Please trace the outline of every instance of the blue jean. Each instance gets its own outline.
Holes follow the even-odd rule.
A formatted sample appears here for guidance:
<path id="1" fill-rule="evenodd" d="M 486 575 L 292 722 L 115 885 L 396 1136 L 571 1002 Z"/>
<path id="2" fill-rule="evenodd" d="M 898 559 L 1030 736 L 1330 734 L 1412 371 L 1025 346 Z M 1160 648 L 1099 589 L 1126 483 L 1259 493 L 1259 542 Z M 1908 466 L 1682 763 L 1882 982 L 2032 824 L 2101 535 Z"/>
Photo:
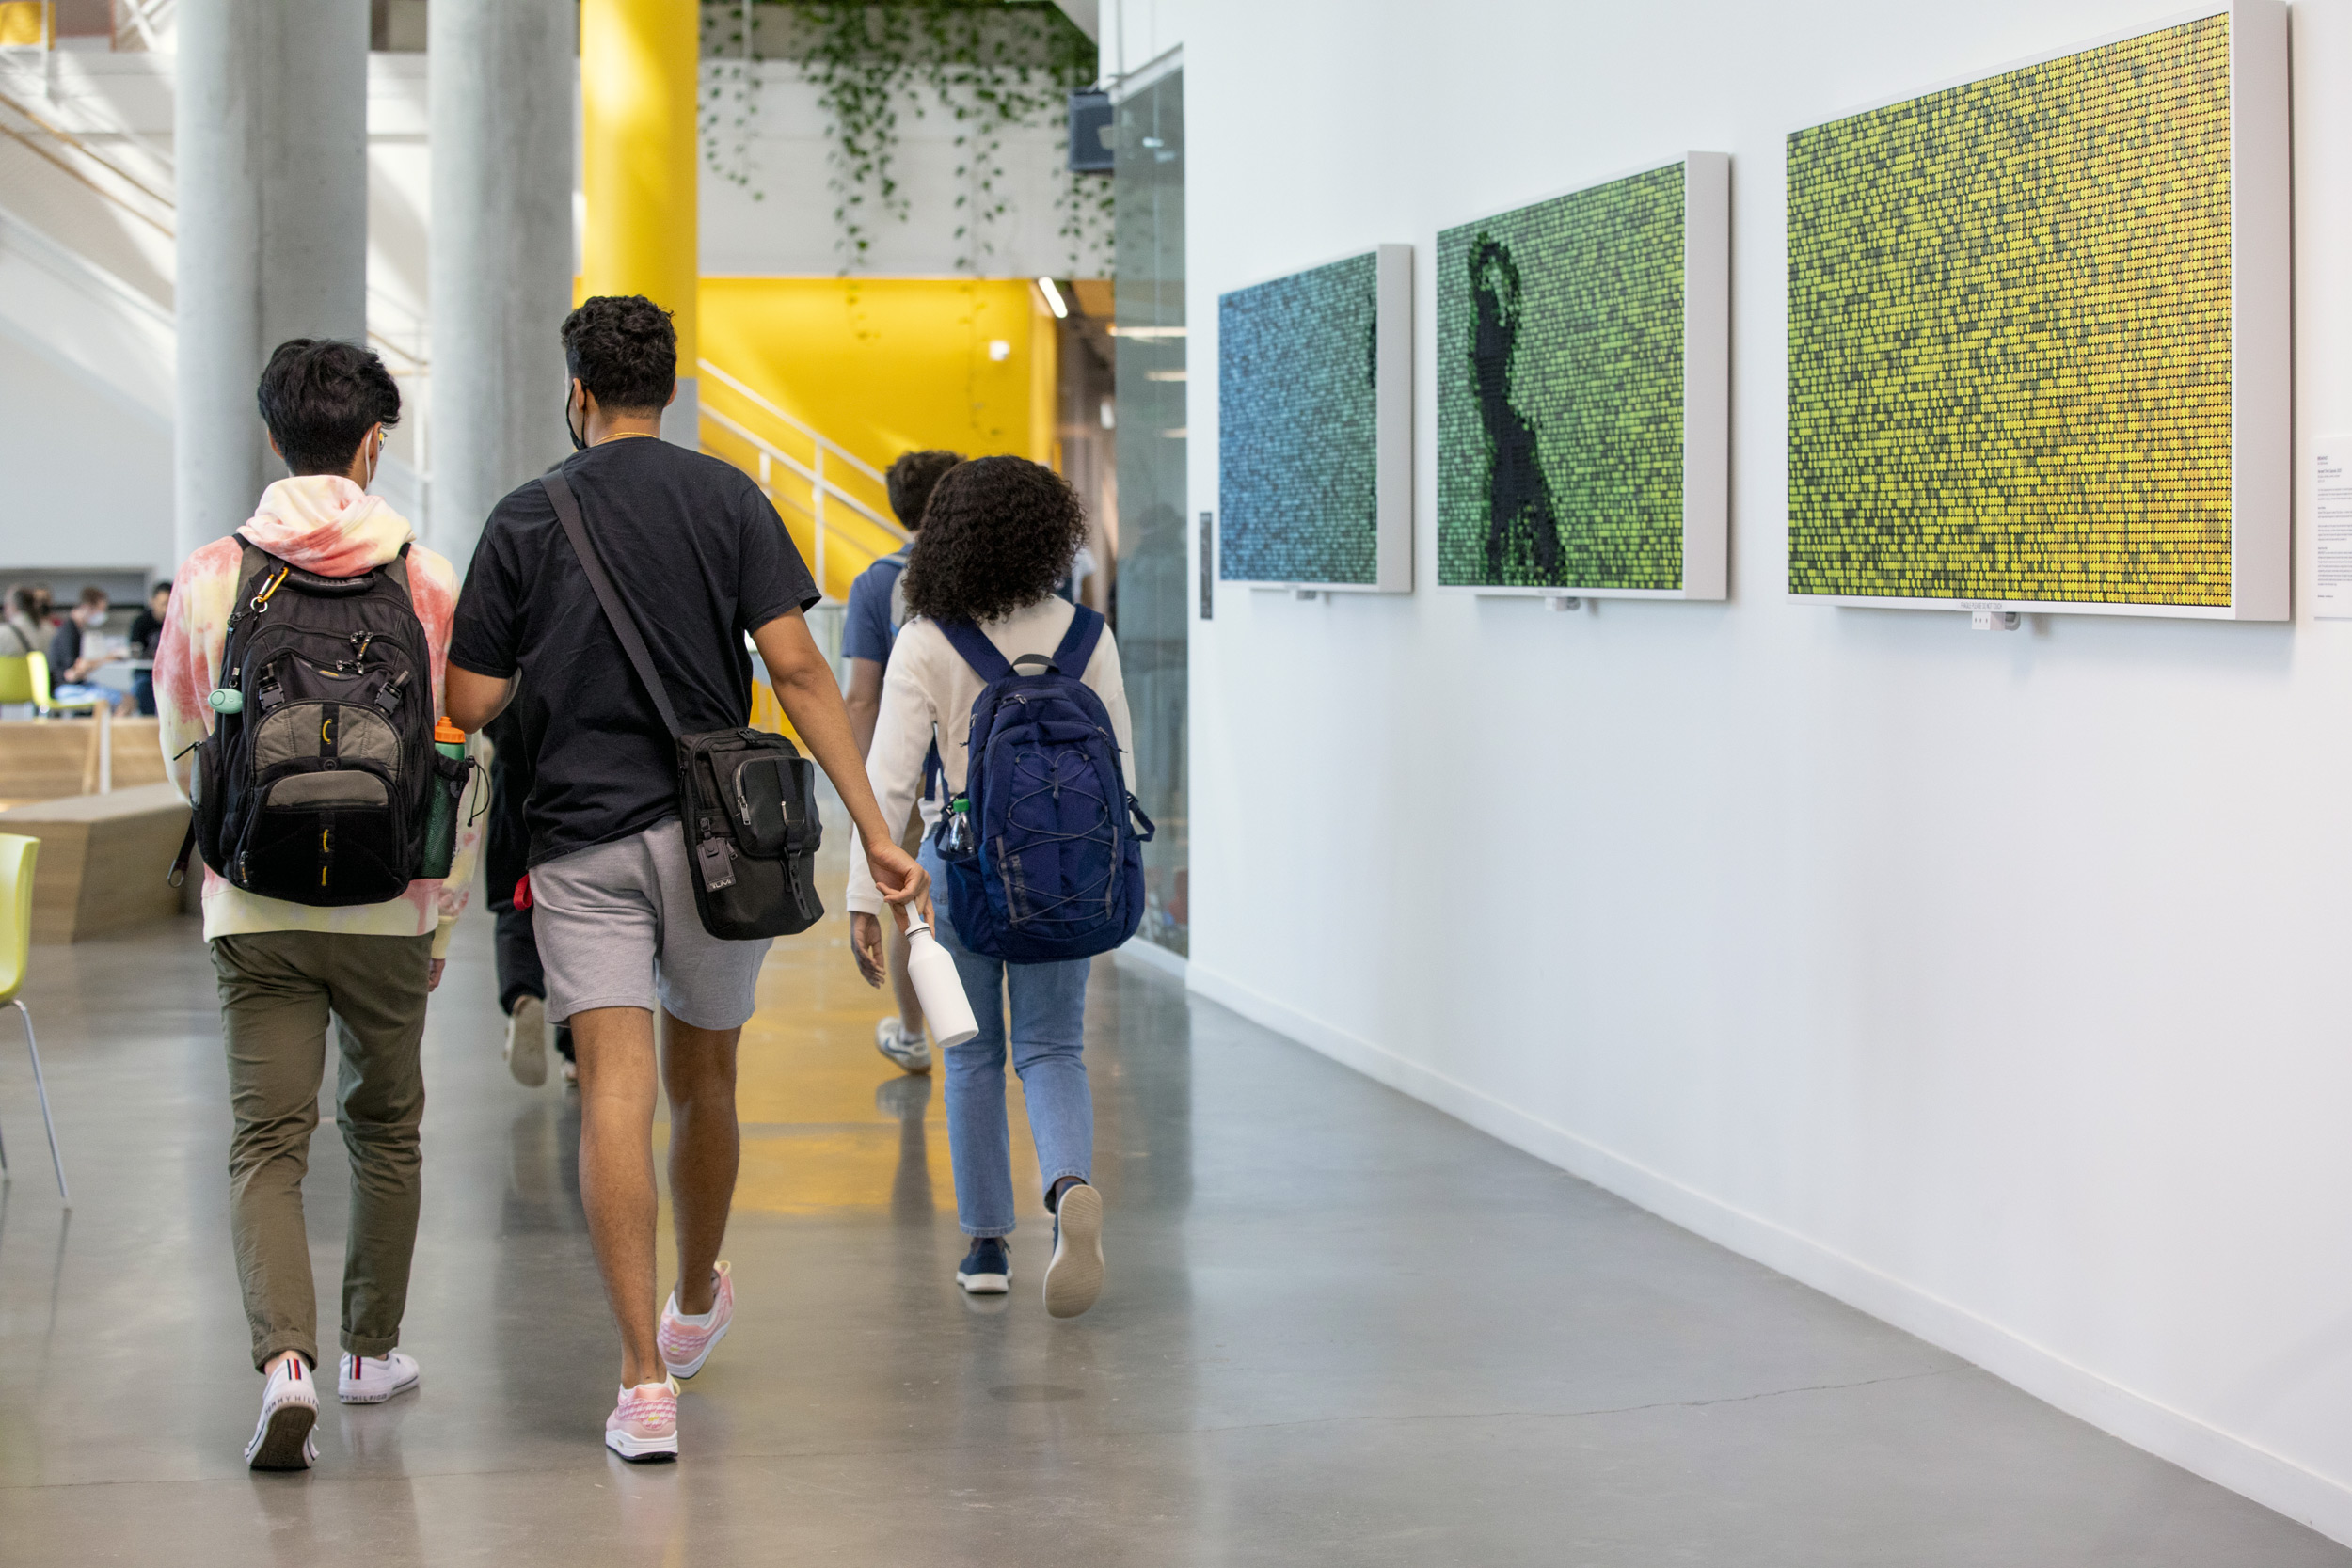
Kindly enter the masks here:
<path id="1" fill-rule="evenodd" d="M 968 952 L 955 933 L 946 908 L 942 863 L 927 840 L 920 860 L 933 879 L 936 937 L 954 958 L 980 1031 L 973 1040 L 946 1050 L 946 1101 L 960 1226 L 968 1237 L 1001 1237 L 1015 1230 L 1015 1218 L 1004 1070 L 1008 1041 L 1004 1002 L 1010 993 L 1009 1045 L 1013 1067 L 1021 1081 L 1044 1189 L 1066 1176 L 1090 1180 L 1093 1126 L 1090 1092 L 1083 1056 L 1084 1011 L 1089 959 L 1016 965 Z"/>

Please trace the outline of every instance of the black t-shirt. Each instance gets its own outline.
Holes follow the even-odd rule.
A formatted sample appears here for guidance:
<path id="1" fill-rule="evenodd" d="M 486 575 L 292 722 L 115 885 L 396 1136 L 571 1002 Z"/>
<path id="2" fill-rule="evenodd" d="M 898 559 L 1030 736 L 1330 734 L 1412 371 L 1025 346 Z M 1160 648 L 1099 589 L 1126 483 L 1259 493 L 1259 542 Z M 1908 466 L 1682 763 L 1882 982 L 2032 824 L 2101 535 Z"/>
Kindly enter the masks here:
<path id="1" fill-rule="evenodd" d="M 81 658 L 85 634 L 80 624 L 68 615 L 61 620 L 53 635 L 47 655 L 53 679 L 63 680 L 69 668 Z"/>
<path id="2" fill-rule="evenodd" d="M 635 833 L 675 813 L 676 749 L 605 615 L 542 486 L 534 480 L 512 492 L 495 507 L 479 542 L 456 610 L 448 659 L 465 670 L 496 677 L 522 674 L 514 707 L 536 769 L 526 810 L 532 864 Z M 653 437 L 609 440 L 567 460 L 563 469 L 616 589 L 634 617 L 683 726 L 690 734 L 747 724 L 753 678 L 745 634 L 820 596 L 775 511 L 745 474 L 726 464 Z"/>

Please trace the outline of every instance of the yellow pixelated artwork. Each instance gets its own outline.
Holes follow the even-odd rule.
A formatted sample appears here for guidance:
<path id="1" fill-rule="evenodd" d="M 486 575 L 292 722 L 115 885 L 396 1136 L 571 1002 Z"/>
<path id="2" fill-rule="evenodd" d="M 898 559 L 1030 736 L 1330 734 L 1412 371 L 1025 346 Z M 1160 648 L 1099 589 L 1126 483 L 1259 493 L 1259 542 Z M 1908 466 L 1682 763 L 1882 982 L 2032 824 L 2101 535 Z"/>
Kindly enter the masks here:
<path id="1" fill-rule="evenodd" d="M 2230 607 L 2233 601 L 2233 277 L 2230 18 L 2215 15 L 1796 132 L 1788 140 L 1790 592 L 1828 596 Z"/>

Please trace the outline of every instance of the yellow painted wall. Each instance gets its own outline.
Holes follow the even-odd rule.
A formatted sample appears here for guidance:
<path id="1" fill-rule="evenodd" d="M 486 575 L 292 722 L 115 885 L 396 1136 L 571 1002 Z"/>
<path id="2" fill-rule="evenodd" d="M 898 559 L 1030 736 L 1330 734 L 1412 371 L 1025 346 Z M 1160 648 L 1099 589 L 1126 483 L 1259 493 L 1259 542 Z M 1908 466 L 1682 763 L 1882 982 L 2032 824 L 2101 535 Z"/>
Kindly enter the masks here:
<path id="1" fill-rule="evenodd" d="M 702 355 L 878 467 L 906 449 L 943 445 L 974 455 L 1010 452 L 1043 460 L 1049 455 L 1055 344 L 1032 284 L 1025 280 L 707 277 L 701 281 Z M 1011 345 L 1007 360 L 992 362 L 988 347 L 993 339 Z M 1040 420 L 1034 383 L 1041 371 L 1045 404 Z"/>
<path id="2" fill-rule="evenodd" d="M 975 456 L 1008 452 L 1051 462 L 1057 351 L 1053 320 L 1029 281 L 965 278 L 704 277 L 699 290 L 702 356 L 879 469 L 905 451 L 939 446 Z M 857 570 L 896 543 L 871 531 L 852 543 L 830 536 L 822 588 L 838 598 Z M 700 383 L 704 406 L 726 413 L 798 456 L 806 451 L 712 376 Z M 706 426 L 707 450 L 752 469 L 756 461 L 743 444 Z M 813 554 L 806 517 L 787 504 L 779 507 L 804 554 Z M 886 513 L 880 487 L 859 482 L 848 487 Z M 1009 345 L 1003 361 L 990 357 L 993 340 Z"/>

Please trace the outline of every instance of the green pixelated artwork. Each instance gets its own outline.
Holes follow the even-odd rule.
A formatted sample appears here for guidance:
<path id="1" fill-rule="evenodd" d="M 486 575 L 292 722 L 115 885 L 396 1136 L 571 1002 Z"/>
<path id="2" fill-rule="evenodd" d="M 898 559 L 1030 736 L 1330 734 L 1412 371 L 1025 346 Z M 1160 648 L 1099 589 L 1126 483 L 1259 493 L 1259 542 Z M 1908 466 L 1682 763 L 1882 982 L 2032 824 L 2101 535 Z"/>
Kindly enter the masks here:
<path id="1" fill-rule="evenodd" d="M 2232 603 L 2233 396 L 2230 21 L 2216 15 L 1793 133 L 1788 142 L 1789 589 L 1833 596 L 2230 607 Z"/>
<path id="2" fill-rule="evenodd" d="M 1438 571 L 1441 585 L 1673 591 L 1683 587 L 1684 416 L 1685 166 L 1680 162 L 1442 231 L 1438 238 Z"/>

